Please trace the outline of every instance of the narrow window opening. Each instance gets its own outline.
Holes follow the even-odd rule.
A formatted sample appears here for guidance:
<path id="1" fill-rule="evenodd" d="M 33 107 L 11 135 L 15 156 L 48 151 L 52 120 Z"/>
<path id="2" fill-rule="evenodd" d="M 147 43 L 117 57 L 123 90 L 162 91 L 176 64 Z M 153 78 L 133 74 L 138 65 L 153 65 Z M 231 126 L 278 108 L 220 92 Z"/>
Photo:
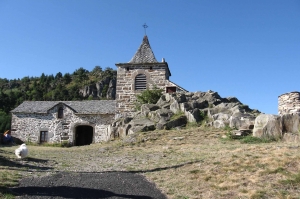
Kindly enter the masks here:
<path id="1" fill-rule="evenodd" d="M 40 143 L 42 143 L 47 142 L 48 135 L 48 131 L 41 131 L 40 134 Z"/>
<path id="2" fill-rule="evenodd" d="M 153 67 L 151 65 L 150 70 L 153 70 Z"/>
<path id="3" fill-rule="evenodd" d="M 129 67 L 127 67 L 126 70 L 129 71 Z"/>
<path id="4" fill-rule="evenodd" d="M 60 107 L 58 110 L 58 118 L 63 118 L 63 107 Z"/>
<path id="5" fill-rule="evenodd" d="M 146 76 L 143 74 L 138 74 L 135 79 L 135 90 L 146 90 L 146 83 L 147 85 Z"/>

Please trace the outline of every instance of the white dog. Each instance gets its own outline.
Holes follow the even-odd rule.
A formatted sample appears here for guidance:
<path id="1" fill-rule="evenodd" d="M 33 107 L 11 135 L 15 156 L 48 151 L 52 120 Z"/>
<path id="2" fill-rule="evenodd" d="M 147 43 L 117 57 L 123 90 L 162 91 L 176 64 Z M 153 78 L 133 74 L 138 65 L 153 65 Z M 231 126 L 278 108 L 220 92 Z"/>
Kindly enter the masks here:
<path id="1" fill-rule="evenodd" d="M 17 157 L 18 158 L 22 159 L 26 157 L 28 154 L 28 150 L 26 146 L 26 144 L 22 144 L 20 147 L 15 150 L 15 154 Z"/>

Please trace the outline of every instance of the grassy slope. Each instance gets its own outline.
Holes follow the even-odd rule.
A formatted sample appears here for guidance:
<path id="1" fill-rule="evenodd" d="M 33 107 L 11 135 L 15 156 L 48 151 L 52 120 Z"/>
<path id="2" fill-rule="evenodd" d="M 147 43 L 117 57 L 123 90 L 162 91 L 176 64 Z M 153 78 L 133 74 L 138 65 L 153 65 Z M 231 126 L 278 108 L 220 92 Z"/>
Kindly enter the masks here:
<path id="1" fill-rule="evenodd" d="M 215 129 L 192 128 L 179 130 L 159 131 L 138 134 L 134 137 L 137 142 L 125 144 L 120 139 L 108 143 L 79 147 L 64 148 L 52 147 L 30 146 L 30 157 L 24 161 L 17 161 L 14 156 L 13 151 L 16 147 L 6 147 L 0 148 L 0 188 L 16 185 L 19 176 L 26 176 L 35 175 L 39 176 L 48 174 L 54 171 L 73 171 L 94 172 L 117 171 L 130 171 L 142 174 L 152 181 L 170 198 L 178 199 L 197 198 L 290 198 L 300 198 L 300 150 L 299 143 L 290 143 L 276 142 L 256 144 L 243 144 L 238 140 L 221 139 L 225 132 Z M 8 176 L 5 172 L 6 168 L 12 171 Z M 8 198 L 13 196 L 5 194 Z"/>

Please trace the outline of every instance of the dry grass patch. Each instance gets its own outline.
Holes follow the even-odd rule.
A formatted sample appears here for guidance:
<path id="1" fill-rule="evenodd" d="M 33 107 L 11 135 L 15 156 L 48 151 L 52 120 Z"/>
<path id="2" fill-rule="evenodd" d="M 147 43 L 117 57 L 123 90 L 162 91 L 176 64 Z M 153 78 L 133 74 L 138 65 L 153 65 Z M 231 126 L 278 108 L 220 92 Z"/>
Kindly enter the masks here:
<path id="1" fill-rule="evenodd" d="M 183 198 L 187 199 L 206 198 L 220 199 L 227 198 L 299 198 L 300 194 L 299 186 L 300 182 L 300 147 L 296 144 L 279 142 L 242 144 L 240 140 L 220 139 L 227 132 L 214 129 L 198 127 L 178 130 L 160 131 L 141 133 L 132 136 L 133 142 L 125 142 L 118 139 L 107 143 L 95 144 L 88 146 L 65 148 L 33 146 L 29 146 L 30 155 L 28 159 L 21 162 L 17 162 L 13 154 L 14 147 L 0 149 L 0 156 L 14 164 L 11 166 L 17 171 L 18 175 L 25 177 L 29 175 L 47 175 L 57 171 L 103 172 L 108 171 L 127 171 L 142 174 L 152 181 L 171 199 L 178 199 Z M 8 169 L 12 167 L 2 165 L 2 169 Z"/>

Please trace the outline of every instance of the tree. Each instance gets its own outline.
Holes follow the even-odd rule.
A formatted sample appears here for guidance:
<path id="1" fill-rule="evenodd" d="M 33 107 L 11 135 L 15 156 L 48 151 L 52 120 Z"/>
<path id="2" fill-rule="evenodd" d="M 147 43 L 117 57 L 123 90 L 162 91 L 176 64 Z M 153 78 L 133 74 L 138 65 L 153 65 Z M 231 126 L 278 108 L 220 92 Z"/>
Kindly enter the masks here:
<path id="1" fill-rule="evenodd" d="M 100 76 L 102 72 L 102 68 L 99 66 L 95 66 L 93 70 L 91 71 L 92 75 L 100 77 L 98 76 Z"/>
<path id="2" fill-rule="evenodd" d="M 0 133 L 4 133 L 3 132 L 10 129 L 10 126 L 11 116 L 3 111 L 0 110 Z"/>

